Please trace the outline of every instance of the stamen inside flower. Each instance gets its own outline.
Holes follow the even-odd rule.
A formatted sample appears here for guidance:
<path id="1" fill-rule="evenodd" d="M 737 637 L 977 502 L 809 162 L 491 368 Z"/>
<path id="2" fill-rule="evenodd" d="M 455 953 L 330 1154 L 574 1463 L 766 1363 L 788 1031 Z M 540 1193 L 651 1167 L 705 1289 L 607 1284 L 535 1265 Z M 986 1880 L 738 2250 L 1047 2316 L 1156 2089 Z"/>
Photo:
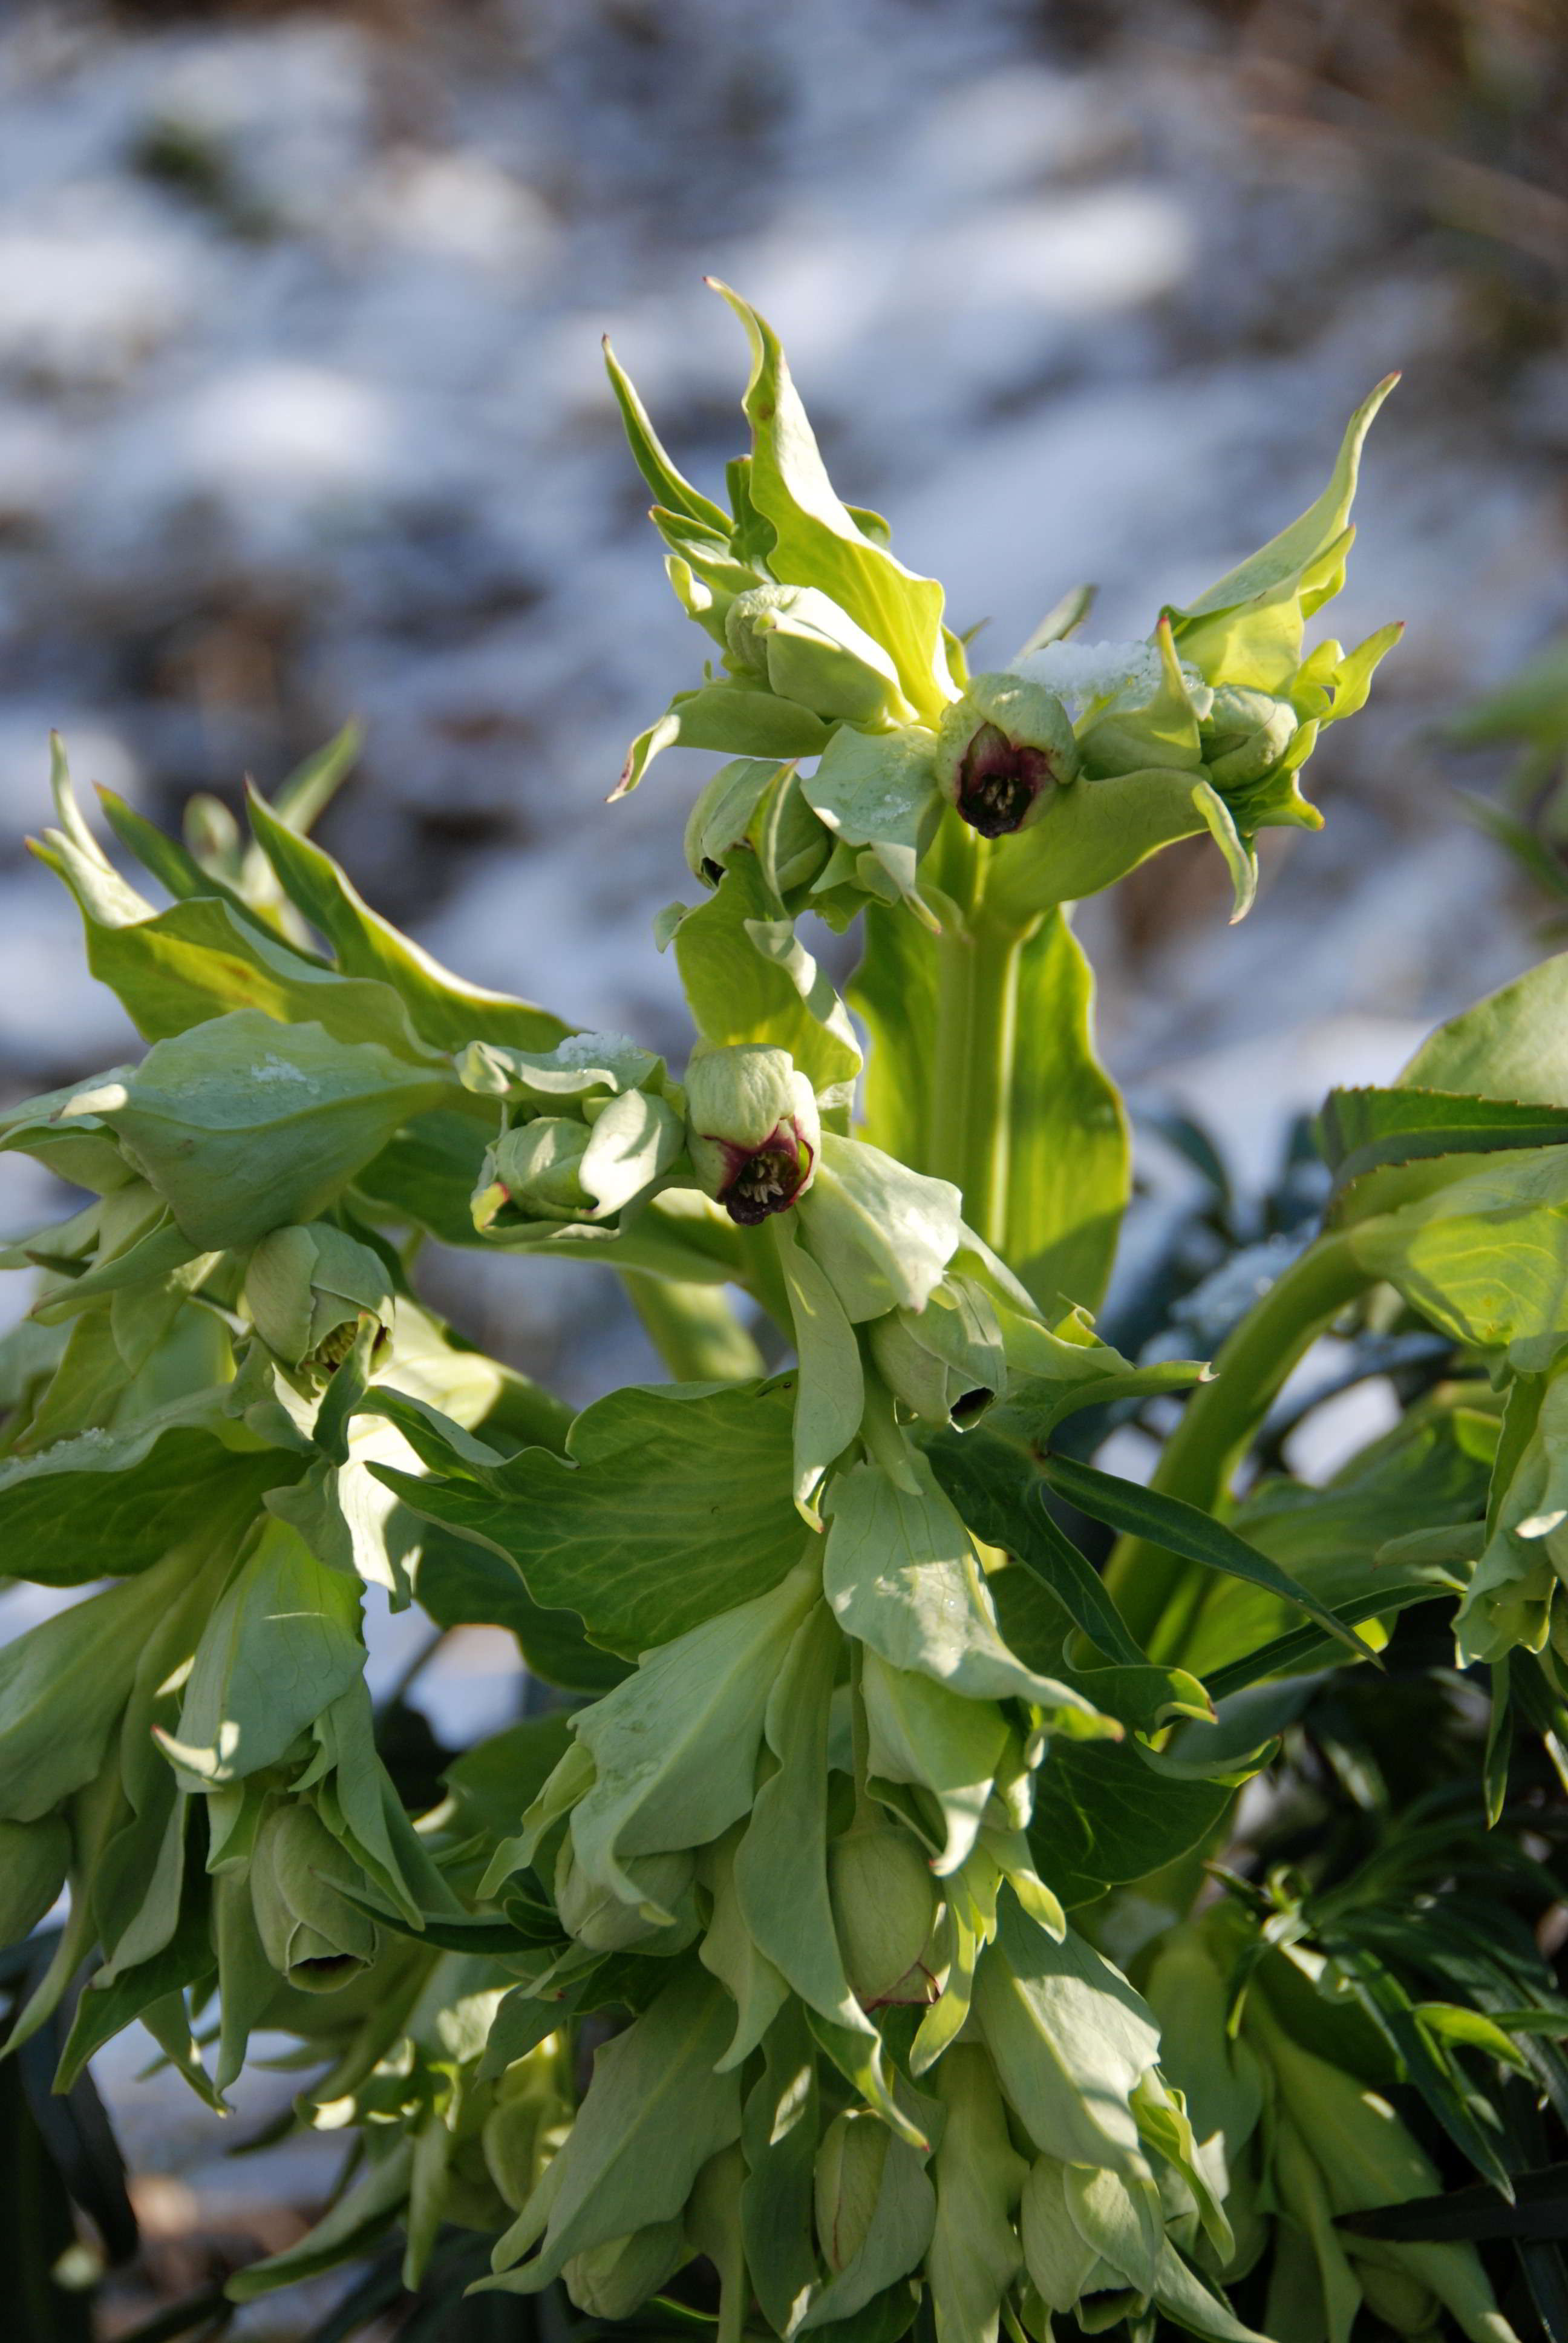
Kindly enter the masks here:
<path id="1" fill-rule="evenodd" d="M 800 1139 L 793 1125 L 779 1124 L 759 1147 L 748 1150 L 722 1141 L 729 1160 L 729 1176 L 718 1199 L 733 1221 L 742 1225 L 756 1225 L 768 1217 L 789 1208 L 809 1178 L 813 1159 L 811 1149 Z"/>
<path id="2" fill-rule="evenodd" d="M 1048 751 L 1013 743 L 997 726 L 987 723 L 977 730 L 960 767 L 957 808 L 962 819 L 984 837 L 992 838 L 1016 831 L 1025 821 L 1041 791 L 1055 779 L 1051 759 Z"/>

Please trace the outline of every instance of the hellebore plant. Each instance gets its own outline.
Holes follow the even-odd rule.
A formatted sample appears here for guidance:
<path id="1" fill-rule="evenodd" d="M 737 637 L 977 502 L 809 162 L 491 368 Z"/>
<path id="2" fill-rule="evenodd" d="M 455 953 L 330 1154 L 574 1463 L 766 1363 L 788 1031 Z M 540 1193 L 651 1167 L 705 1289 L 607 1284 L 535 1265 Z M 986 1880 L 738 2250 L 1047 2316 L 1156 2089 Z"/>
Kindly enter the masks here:
<path id="1" fill-rule="evenodd" d="M 622 792 L 674 741 L 723 755 L 685 830 L 694 898 L 660 915 L 695 1029 L 680 1079 L 652 1051 L 455 978 L 377 917 L 307 833 L 353 751 L 347 736 L 250 817 L 243 852 L 206 818 L 182 844 L 106 796 L 109 828 L 156 885 L 155 902 L 109 861 L 55 757 L 57 823 L 36 850 L 77 899 L 91 966 L 125 1003 L 146 1054 L 10 1111 L 0 1134 L 71 1187 L 67 1215 L 9 1248 L 37 1298 L 0 1349 L 0 1532 L 15 1576 L 89 1593 L 0 1649 L 0 1907 L 14 1942 L 70 1898 L 15 2004 L 10 2044 L 54 2036 L 62 2090 L 134 2019 L 199 2096 L 221 2107 L 260 2031 L 295 2038 L 298 2119 L 353 2142 L 342 2190 L 306 2239 L 229 2279 L 237 2302 L 331 2267 L 384 2254 L 456 2325 L 462 2286 L 556 2298 L 549 2317 L 857 2343 L 1048 2343 L 1053 2330 L 1344 2343 L 1352 2330 L 1504 2342 L 1534 2318 L 1566 2343 L 1559 2124 L 1568 2106 L 1568 2007 L 1532 1926 L 1555 1901 L 1567 1766 L 1568 960 L 1553 960 L 1438 1031 L 1390 1088 L 1335 1092 L 1260 1221 L 1232 1196 L 1202 1133 L 1175 1132 L 1212 1188 L 1154 1282 L 1097 1329 L 1131 1185 L 1127 1119 L 1092 1045 L 1092 980 L 1067 910 L 1181 839 L 1211 837 L 1247 909 L 1263 828 L 1320 826 L 1300 780 L 1321 729 L 1358 709 L 1396 627 L 1350 651 L 1305 629 L 1343 581 L 1361 447 L 1385 384 L 1352 418 L 1323 495 L 1259 553 L 1135 642 L 1081 643 L 1088 592 L 1069 593 L 1010 668 L 971 674 L 937 583 L 903 567 L 879 517 L 839 501 L 770 328 L 728 294 L 751 340 L 750 440 L 719 505 L 677 472 L 615 359 L 609 367 L 679 602 L 706 638 L 704 673 L 632 747 Z M 673 1381 L 614 1392 L 577 1413 L 441 1323 L 417 1291 L 424 1241 L 575 1260 L 622 1277 Z M 364 1588 L 434 1620 L 508 1627 L 538 1688 L 525 1721 L 450 1760 L 438 1799 L 365 1684 Z M 1288 1469 L 1302 1363 L 1332 1329 L 1343 1384 L 1387 1376 L 1402 1415 L 1320 1487 Z M 847 1007 L 802 940 L 807 913 L 863 937 Z M 1148 1486 L 1091 1460 L 1129 1423 L 1162 1443 Z"/>

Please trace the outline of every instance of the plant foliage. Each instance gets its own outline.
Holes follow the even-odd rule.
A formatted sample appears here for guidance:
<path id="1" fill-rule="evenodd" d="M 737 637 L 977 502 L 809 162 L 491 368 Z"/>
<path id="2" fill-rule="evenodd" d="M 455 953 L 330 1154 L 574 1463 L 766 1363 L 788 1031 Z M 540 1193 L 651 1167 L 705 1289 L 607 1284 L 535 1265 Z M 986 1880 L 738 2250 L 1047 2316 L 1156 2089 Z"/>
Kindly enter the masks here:
<path id="1" fill-rule="evenodd" d="M 297 2043 L 297 2118 L 352 2144 L 343 2185 L 308 2237 L 228 2280 L 232 2306 L 347 2263 L 356 2273 L 322 2339 L 407 2304 L 406 2335 L 519 2333 L 546 2295 L 551 2321 L 872 2343 L 1180 2330 L 1219 2343 L 1343 2343 L 1352 2331 L 1503 2343 L 1533 2317 L 1563 2343 L 1568 2007 L 1552 1972 L 1568 1725 L 1568 1065 L 1559 960 L 1445 1026 L 1387 1090 L 1334 1092 L 1266 1201 L 1238 1199 L 1203 1132 L 1168 1124 L 1204 1196 L 1158 1268 L 1098 1326 L 1130 1188 L 1128 1120 L 1093 1046 L 1093 981 L 1069 910 L 1180 838 L 1211 837 L 1246 911 L 1263 828 L 1321 826 L 1301 781 L 1322 729 L 1358 710 L 1397 627 L 1350 649 L 1312 628 L 1343 580 L 1362 445 L 1386 384 L 1353 417 L 1322 497 L 1251 559 L 1134 642 L 1084 644 L 1088 593 L 1069 594 L 1010 667 L 971 674 L 936 582 L 904 566 L 881 519 L 839 499 L 770 327 L 727 292 L 750 341 L 749 438 L 718 501 L 680 477 L 619 365 L 608 362 L 678 599 L 705 639 L 701 672 L 632 745 L 618 795 L 674 742 L 725 756 L 687 822 L 690 897 L 662 915 L 695 1029 L 686 1065 L 454 977 L 370 910 L 307 830 L 353 753 L 347 738 L 251 815 L 248 844 L 184 846 L 107 799 L 133 884 L 88 828 L 56 752 L 56 824 L 37 848 L 81 907 L 88 957 L 147 1048 L 0 1119 L 0 1149 L 25 1151 L 75 1191 L 65 1216 L 9 1247 L 36 1299 L 0 1349 L 0 1529 L 13 1575 L 83 1593 L 0 1652 L 0 1919 L 17 1946 L 69 1888 L 56 1938 L 12 1970 L 14 2076 L 51 2039 L 75 2128 L 60 2172 L 106 2235 L 119 2200 L 82 2080 L 94 2053 L 136 2020 L 203 2100 L 221 2108 L 261 2031 Z M 444 1324 L 417 1292 L 423 1239 L 599 1263 L 624 1275 L 675 1379 L 568 1409 Z M 365 1589 L 434 1620 L 503 1624 L 546 1702 L 429 1779 L 417 1745 L 366 1690 Z M 1400 1419 L 1318 1486 L 1289 1470 L 1291 1432 L 1323 1397 L 1381 1376 Z M 849 1013 L 806 947 L 805 915 L 864 931 Z M 1104 1440 L 1131 1422 L 1163 1443 L 1149 1486 L 1109 1470 Z M 1332 1381 L 1286 1383 L 1333 1329 Z"/>

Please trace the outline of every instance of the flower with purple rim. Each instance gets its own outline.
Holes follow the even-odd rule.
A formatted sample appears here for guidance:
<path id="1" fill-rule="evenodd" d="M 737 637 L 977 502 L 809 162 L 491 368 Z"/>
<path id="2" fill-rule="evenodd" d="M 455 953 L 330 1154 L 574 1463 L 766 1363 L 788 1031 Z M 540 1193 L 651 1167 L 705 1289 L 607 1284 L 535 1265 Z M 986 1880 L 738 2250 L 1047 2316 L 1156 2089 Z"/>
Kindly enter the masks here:
<path id="1" fill-rule="evenodd" d="M 687 1076 L 687 1144 L 699 1185 L 740 1225 L 752 1226 L 791 1207 L 812 1182 L 820 1142 L 820 1126 L 814 1090 L 785 1051 L 756 1043 L 699 1048 Z"/>
<path id="2" fill-rule="evenodd" d="M 962 699 L 948 709 L 942 720 L 936 750 L 936 778 L 940 789 L 968 825 L 990 840 L 1028 828 L 1044 813 L 1055 787 L 1076 778 L 1080 760 L 1071 724 L 1062 702 L 1050 691 L 1011 674 L 993 673 L 972 678 Z"/>

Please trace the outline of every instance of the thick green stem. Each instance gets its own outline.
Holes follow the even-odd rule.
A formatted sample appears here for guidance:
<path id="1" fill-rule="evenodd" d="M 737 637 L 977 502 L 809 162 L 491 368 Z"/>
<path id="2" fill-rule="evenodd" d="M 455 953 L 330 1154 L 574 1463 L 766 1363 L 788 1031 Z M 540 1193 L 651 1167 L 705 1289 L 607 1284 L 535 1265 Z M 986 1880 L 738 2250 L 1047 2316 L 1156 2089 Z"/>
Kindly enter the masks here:
<path id="1" fill-rule="evenodd" d="M 980 914 L 972 936 L 970 1081 L 961 1184 L 968 1222 L 996 1250 L 1005 1250 L 1010 1198 L 1011 1111 L 1017 1046 L 1020 964 L 1024 937 Z"/>
<path id="2" fill-rule="evenodd" d="M 964 1170 L 964 1141 L 971 1076 L 976 954 L 969 925 L 979 885 L 980 840 L 950 816 L 944 822 L 932 858 L 937 880 L 950 907 L 935 946 L 938 975 L 935 1031 L 932 1045 L 924 1169 L 927 1173 L 961 1184 Z"/>
<path id="3" fill-rule="evenodd" d="M 962 921 L 949 921 L 938 941 L 938 996 L 926 1170 L 960 1187 L 968 1222 L 992 1246 L 1004 1246 L 1009 1197 L 1011 1097 L 1016 1056 L 1020 957 L 1029 931 L 987 913 L 985 885 L 992 847 L 955 824 L 942 857 L 941 880 Z"/>
<path id="4" fill-rule="evenodd" d="M 1215 1380 L 1198 1388 L 1161 1455 L 1152 1486 L 1211 1512 L 1225 1498 L 1232 1473 L 1291 1372 L 1327 1325 L 1371 1282 L 1342 1234 L 1322 1239 L 1281 1277 L 1231 1335 L 1215 1360 Z M 1145 1539 L 1126 1536 L 1117 1545 L 1105 1576 L 1133 1634 L 1147 1645 L 1157 1634 L 1162 1654 L 1184 1612 L 1177 1592 L 1190 1577 L 1206 1583 L 1204 1574 Z"/>

